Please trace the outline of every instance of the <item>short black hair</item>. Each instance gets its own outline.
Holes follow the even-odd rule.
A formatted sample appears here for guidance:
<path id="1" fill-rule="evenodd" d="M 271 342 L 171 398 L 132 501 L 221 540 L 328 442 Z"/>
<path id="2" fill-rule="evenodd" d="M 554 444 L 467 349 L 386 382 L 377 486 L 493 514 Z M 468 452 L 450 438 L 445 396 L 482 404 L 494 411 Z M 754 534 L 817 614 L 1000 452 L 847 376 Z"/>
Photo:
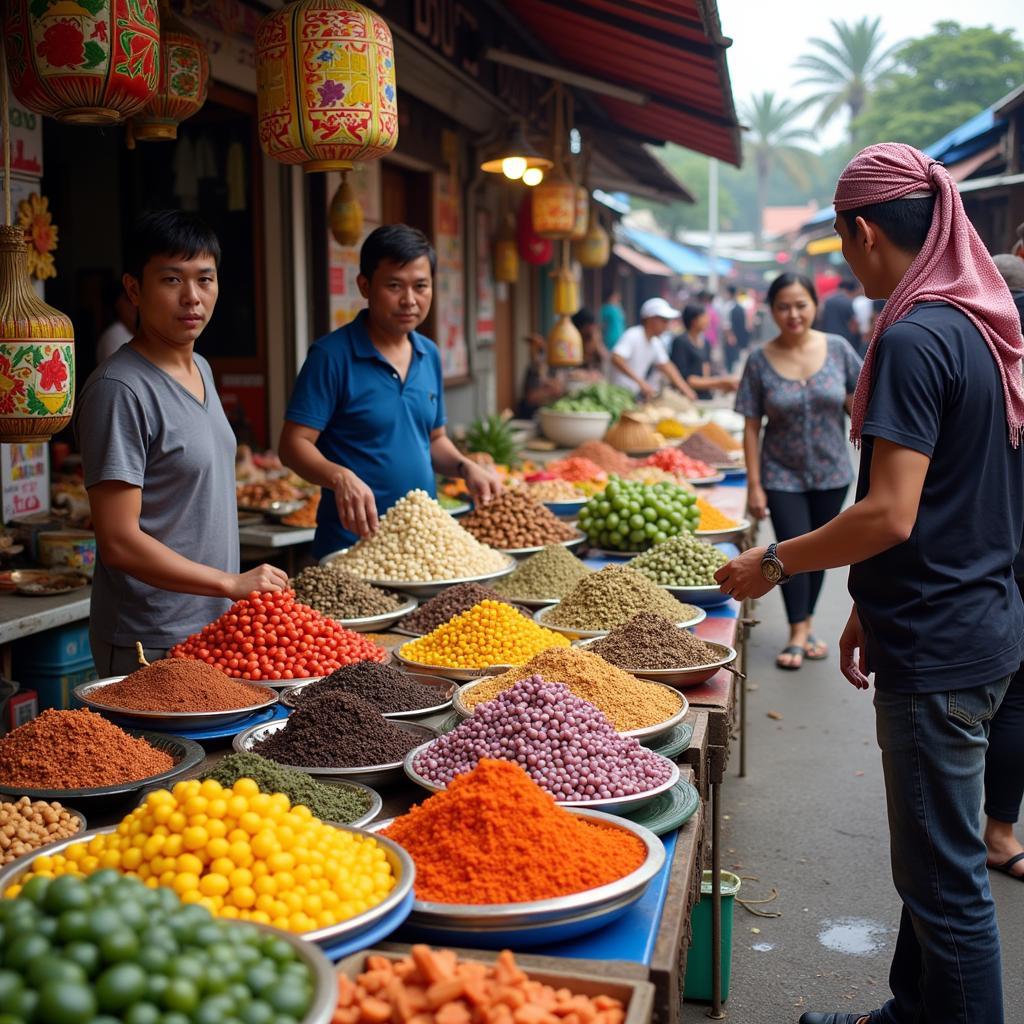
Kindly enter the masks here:
<path id="1" fill-rule="evenodd" d="M 767 302 L 770 308 L 774 308 L 775 301 L 780 291 L 793 285 L 799 285 L 807 291 L 815 305 L 819 304 L 818 296 L 813 282 L 805 275 L 792 272 L 785 272 L 776 277 L 769 287 L 767 294 Z"/>
<path id="2" fill-rule="evenodd" d="M 432 277 L 436 271 L 436 253 L 429 240 L 423 232 L 404 224 L 394 224 L 379 227 L 369 234 L 362 245 L 360 252 L 360 274 L 370 280 L 382 262 L 388 261 L 403 266 L 423 256 L 428 258 Z"/>
<path id="3" fill-rule="evenodd" d="M 843 278 L 839 284 L 839 288 L 848 292 L 853 292 L 857 290 L 857 284 L 852 278 Z"/>
<path id="4" fill-rule="evenodd" d="M 576 329 L 581 332 L 585 329 L 596 323 L 596 317 L 590 310 L 584 307 L 572 316 L 571 320 Z"/>
<path id="5" fill-rule="evenodd" d="M 922 248 L 932 224 L 935 202 L 935 195 L 912 199 L 898 199 L 840 212 L 845 221 L 850 235 L 857 236 L 856 218 L 861 217 L 880 228 L 893 245 L 907 252 L 916 253 Z"/>
<path id="6" fill-rule="evenodd" d="M 689 303 L 683 308 L 682 319 L 684 327 L 688 330 L 691 326 L 698 318 L 706 313 L 706 308 L 702 305 Z"/>
<path id="7" fill-rule="evenodd" d="M 125 271 L 141 283 L 144 267 L 153 257 L 164 255 L 191 260 L 202 254 L 208 254 L 213 258 L 215 266 L 219 267 L 222 253 L 217 235 L 197 214 L 187 211 L 167 209 L 149 211 L 141 215 L 132 227 L 127 244 Z"/>
<path id="8" fill-rule="evenodd" d="M 727 293 L 731 296 L 735 296 L 737 293 L 737 287 L 731 284 L 727 286 Z"/>

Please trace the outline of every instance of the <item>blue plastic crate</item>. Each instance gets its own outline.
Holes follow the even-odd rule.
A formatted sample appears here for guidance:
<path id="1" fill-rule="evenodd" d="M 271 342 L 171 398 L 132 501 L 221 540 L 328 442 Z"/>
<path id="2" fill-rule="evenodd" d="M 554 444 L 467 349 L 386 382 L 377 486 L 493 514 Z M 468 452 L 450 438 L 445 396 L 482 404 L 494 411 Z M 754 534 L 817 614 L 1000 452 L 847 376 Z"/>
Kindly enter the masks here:
<path id="1" fill-rule="evenodd" d="M 87 620 L 44 631 L 16 642 L 13 651 L 13 668 L 25 674 L 57 673 L 80 670 L 85 663 L 93 663 Z"/>

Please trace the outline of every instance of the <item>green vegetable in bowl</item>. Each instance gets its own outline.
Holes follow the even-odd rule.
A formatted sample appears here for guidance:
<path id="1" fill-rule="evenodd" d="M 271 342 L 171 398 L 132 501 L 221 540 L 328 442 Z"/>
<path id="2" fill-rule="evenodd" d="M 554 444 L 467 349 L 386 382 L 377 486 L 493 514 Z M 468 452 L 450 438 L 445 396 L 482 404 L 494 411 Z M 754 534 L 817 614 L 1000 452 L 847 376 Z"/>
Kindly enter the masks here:
<path id="1" fill-rule="evenodd" d="M 632 392 L 625 388 L 605 382 L 597 382 L 579 390 L 573 394 L 564 396 L 547 408 L 554 412 L 609 412 L 614 419 L 623 412 L 634 407 L 635 401 Z"/>
<path id="2" fill-rule="evenodd" d="M 613 476 L 604 490 L 590 499 L 580 512 L 579 527 L 586 534 L 591 545 L 609 550 L 626 551 L 643 551 L 685 531 L 693 532 L 699 523 L 700 513 L 693 493 L 675 484 L 667 482 L 650 485 L 620 479 Z"/>

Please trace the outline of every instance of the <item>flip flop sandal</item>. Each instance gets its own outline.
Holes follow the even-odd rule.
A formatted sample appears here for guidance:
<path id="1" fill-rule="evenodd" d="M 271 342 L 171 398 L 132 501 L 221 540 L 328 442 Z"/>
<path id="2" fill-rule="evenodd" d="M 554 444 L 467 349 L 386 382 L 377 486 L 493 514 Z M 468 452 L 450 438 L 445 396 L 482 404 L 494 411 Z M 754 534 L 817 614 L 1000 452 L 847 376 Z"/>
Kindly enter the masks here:
<path id="1" fill-rule="evenodd" d="M 870 1021 L 870 1014 L 837 1012 L 831 1013 L 808 1012 L 803 1014 L 800 1019 L 800 1024 L 857 1024 L 866 1018 Z"/>
<path id="2" fill-rule="evenodd" d="M 1005 874 L 1018 881 L 1024 882 L 1024 875 L 1017 874 L 1011 870 L 1014 866 L 1024 860 L 1024 852 L 1016 855 L 1000 865 L 989 865 L 989 870 L 999 872 Z"/>
<path id="3" fill-rule="evenodd" d="M 824 653 L 817 654 L 813 654 L 806 650 L 807 646 L 813 647 L 817 647 L 820 641 L 812 635 L 809 635 L 804 650 L 804 657 L 808 660 L 816 661 L 821 660 L 827 660 L 829 651 L 828 653 L 827 647 Z"/>
<path id="4" fill-rule="evenodd" d="M 804 649 L 797 645 L 790 645 L 783 649 L 777 657 L 776 662 L 777 668 L 786 671 L 798 671 L 802 666 L 802 660 L 806 657 L 806 653 Z M 795 664 L 784 664 L 778 660 L 781 656 L 799 657 L 801 661 Z"/>

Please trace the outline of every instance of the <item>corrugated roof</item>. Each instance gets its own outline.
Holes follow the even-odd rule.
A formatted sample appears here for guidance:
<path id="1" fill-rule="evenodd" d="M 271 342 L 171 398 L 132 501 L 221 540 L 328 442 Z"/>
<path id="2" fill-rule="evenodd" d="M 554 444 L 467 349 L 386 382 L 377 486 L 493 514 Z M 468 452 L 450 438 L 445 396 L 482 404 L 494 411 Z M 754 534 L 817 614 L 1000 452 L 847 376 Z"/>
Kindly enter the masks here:
<path id="1" fill-rule="evenodd" d="M 990 146 L 1005 133 L 1007 122 L 995 116 L 993 107 L 982 111 L 945 135 L 936 142 L 922 149 L 926 154 L 948 165 L 961 161 Z"/>

